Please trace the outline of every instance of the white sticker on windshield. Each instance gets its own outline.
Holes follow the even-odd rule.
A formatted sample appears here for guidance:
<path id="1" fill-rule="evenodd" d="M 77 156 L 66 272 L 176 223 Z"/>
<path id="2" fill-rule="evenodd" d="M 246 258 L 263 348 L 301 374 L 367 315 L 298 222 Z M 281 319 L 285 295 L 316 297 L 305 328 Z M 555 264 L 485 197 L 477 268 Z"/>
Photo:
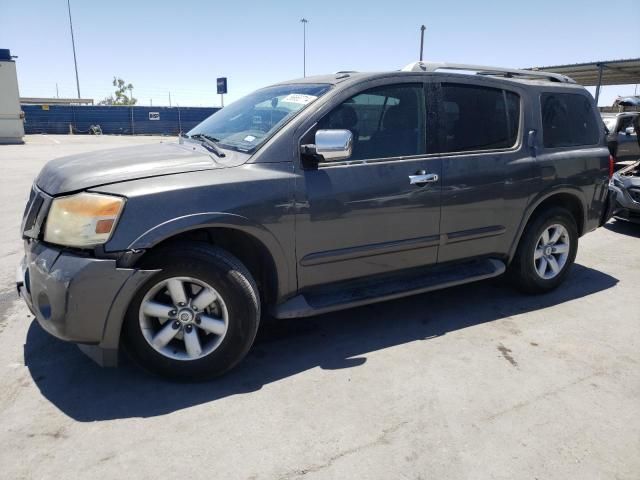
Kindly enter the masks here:
<path id="1" fill-rule="evenodd" d="M 255 141 L 256 137 L 252 135 L 248 135 L 242 139 L 246 142 L 251 142 Z"/>
<path id="2" fill-rule="evenodd" d="M 317 96 L 302 94 L 289 94 L 280 101 L 284 102 L 293 103 L 297 104 L 306 105 L 314 101 L 317 97 Z"/>

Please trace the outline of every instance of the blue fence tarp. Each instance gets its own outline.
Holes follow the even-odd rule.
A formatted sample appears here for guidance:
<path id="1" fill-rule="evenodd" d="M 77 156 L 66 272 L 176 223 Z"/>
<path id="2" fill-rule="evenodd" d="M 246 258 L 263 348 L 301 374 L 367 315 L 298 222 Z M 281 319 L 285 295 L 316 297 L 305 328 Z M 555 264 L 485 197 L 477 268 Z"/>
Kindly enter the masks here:
<path id="1" fill-rule="evenodd" d="M 108 106 L 38 105 L 21 105 L 22 110 L 25 114 L 25 133 L 30 134 L 46 133 L 51 134 L 69 134 L 69 125 L 72 125 L 74 133 L 88 133 L 92 125 L 99 125 L 104 134 L 154 134 L 177 135 L 180 131 L 186 132 L 220 109 L 212 107 L 178 107 Z"/>

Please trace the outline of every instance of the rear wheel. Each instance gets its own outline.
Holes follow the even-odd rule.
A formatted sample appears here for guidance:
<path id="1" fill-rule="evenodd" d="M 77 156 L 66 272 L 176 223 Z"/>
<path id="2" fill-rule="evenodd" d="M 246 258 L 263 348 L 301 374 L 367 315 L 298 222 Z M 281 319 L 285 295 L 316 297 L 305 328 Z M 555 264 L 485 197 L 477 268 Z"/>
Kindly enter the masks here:
<path id="1" fill-rule="evenodd" d="M 509 268 L 511 277 L 519 289 L 528 293 L 543 293 L 554 289 L 562 283 L 568 273 L 577 253 L 578 237 L 576 223 L 571 213 L 562 208 L 553 208 L 537 215 L 525 229 L 513 261 Z"/>
<path id="2" fill-rule="evenodd" d="M 144 368 L 158 374 L 178 379 L 201 380 L 221 375 L 233 367 L 245 356 L 252 344 L 259 325 L 260 309 L 256 285 L 247 269 L 234 257 L 225 251 L 205 244 L 185 243 L 151 253 L 144 261 L 144 268 L 162 269 L 159 273 L 151 278 L 137 293 L 129 307 L 124 326 L 124 339 L 127 350 Z"/>

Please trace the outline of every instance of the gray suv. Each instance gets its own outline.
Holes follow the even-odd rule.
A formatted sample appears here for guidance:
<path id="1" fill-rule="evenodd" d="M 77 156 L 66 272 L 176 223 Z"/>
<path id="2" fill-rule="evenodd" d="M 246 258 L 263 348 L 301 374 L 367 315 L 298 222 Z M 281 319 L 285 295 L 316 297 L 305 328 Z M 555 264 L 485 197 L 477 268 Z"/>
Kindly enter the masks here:
<path id="1" fill-rule="evenodd" d="M 285 82 L 256 91 L 214 114 L 176 142 L 90 153 L 53 160 L 44 167 L 33 185 L 22 226 L 26 255 L 18 271 L 18 289 L 42 327 L 54 336 L 77 344 L 101 365 L 115 365 L 121 346 L 147 370 L 174 378 L 201 379 L 223 374 L 237 364 L 251 348 L 263 313 L 279 318 L 304 317 L 494 277 L 505 273 L 525 292 L 544 293 L 563 282 L 574 260 L 580 236 L 597 228 L 607 219 L 610 164 L 604 129 L 590 93 L 567 77 L 550 73 L 418 62 L 396 72 L 370 73 L 345 72 Z"/>

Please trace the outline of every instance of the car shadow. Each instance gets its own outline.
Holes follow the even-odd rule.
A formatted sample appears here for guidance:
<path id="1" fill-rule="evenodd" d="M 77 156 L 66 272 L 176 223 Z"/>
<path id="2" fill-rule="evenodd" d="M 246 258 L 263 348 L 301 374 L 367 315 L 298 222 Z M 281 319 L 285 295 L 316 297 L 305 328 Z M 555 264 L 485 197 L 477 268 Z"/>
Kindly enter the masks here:
<path id="1" fill-rule="evenodd" d="M 640 224 L 637 224 L 623 220 L 618 220 L 614 219 L 614 220 L 607 222 L 604 226 L 607 230 L 622 234 L 640 238 Z"/>
<path id="2" fill-rule="evenodd" d="M 149 375 L 124 358 L 120 368 L 103 370 L 82 354 L 76 346 L 58 340 L 45 333 L 34 320 L 30 326 L 24 349 L 24 359 L 32 378 L 44 397 L 71 418 L 84 422 L 134 417 L 153 417 L 230 396 L 254 392 L 269 384 L 314 368 L 331 369 L 357 368 L 367 362 L 367 353 L 411 342 L 426 341 L 453 331 L 523 313 L 542 309 L 586 296 L 613 287 L 619 280 L 602 272 L 580 265 L 575 265 L 563 286 L 553 292 L 538 296 L 528 296 L 515 292 L 499 279 L 477 283 L 306 319 L 271 321 L 264 324 L 248 357 L 226 376 L 206 383 L 178 384 Z"/>

